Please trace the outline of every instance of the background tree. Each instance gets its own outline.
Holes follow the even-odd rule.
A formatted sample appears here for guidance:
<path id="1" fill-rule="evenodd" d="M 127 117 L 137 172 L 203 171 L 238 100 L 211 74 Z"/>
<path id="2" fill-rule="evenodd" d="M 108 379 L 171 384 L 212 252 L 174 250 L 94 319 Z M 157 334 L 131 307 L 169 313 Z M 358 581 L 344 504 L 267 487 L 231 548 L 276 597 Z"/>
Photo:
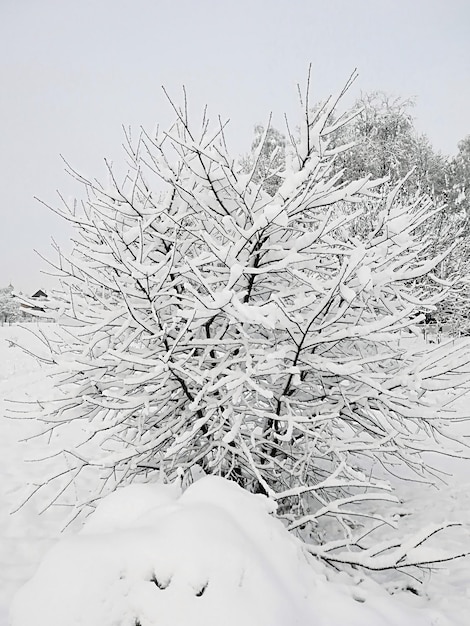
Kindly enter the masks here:
<path id="1" fill-rule="evenodd" d="M 357 114 L 351 125 L 342 128 L 341 139 L 352 141 L 355 145 L 338 159 L 338 167 L 344 167 L 346 178 L 362 176 L 368 173 L 377 178 L 389 176 L 396 181 L 402 178 L 413 168 L 413 156 L 416 151 L 417 139 L 414 132 L 413 121 L 410 110 L 414 104 L 412 100 L 404 100 L 400 98 L 394 98 L 382 92 L 373 92 L 361 96 L 354 105 Z"/>
<path id="2" fill-rule="evenodd" d="M 387 192 L 367 176 L 346 182 L 343 174 L 334 171 L 338 149 L 331 140 L 341 123 L 334 119 L 334 102 L 313 113 L 306 98 L 299 142 L 292 139 L 275 193 L 265 185 L 273 176 L 253 159 L 251 172 L 240 171 L 227 151 L 222 127 L 211 127 L 205 116 L 199 129 L 190 127 L 185 109 L 175 109 L 176 121 L 169 132 L 152 138 L 143 132 L 134 144 L 128 137 L 126 150 L 132 168 L 121 183 L 109 166 L 107 185 L 75 175 L 87 191 L 82 203 L 55 209 L 75 227 L 75 245 L 71 255 L 60 255 L 57 266 L 61 287 L 45 304 L 60 324 L 43 344 L 49 349 L 42 358 L 52 364 L 57 397 L 34 408 L 34 417 L 44 420 L 46 434 L 76 426 L 83 440 L 64 450 L 52 437 L 51 456 L 64 457 L 64 470 L 45 477 L 34 489 L 57 487 L 50 502 L 58 502 L 69 486 L 90 474 L 94 479 L 80 495 L 78 506 L 86 509 L 105 493 L 131 481 L 159 478 L 192 480 L 195 473 L 217 474 L 233 479 L 243 487 L 274 498 L 291 531 L 302 533 L 310 551 L 330 562 L 358 564 L 375 570 L 417 564 L 423 560 L 414 550 L 427 535 L 398 548 L 394 542 L 360 553 L 373 544 L 373 526 L 383 524 L 383 512 L 377 513 L 377 502 L 397 501 L 381 472 L 400 463 L 422 477 L 426 472 L 421 449 L 444 451 L 449 421 L 455 417 L 449 401 L 442 403 L 428 392 L 453 389 L 465 382 L 470 352 L 466 343 L 450 343 L 426 350 L 404 342 L 403 331 L 414 332 L 419 312 L 433 307 L 443 294 L 419 279 L 435 272 L 444 256 L 429 258 L 430 238 L 414 235 L 435 212 L 428 197 L 405 198 L 399 186 Z M 378 203 L 369 230 L 358 237 L 352 227 L 365 199 Z M 342 210 L 346 204 L 360 207 L 356 212 Z M 453 441 L 455 455 L 464 446 Z"/>
<path id="3" fill-rule="evenodd" d="M 352 118 L 348 124 L 339 123 L 333 129 L 329 144 L 329 150 L 338 148 L 333 169 L 335 173 L 342 171 L 345 182 L 370 175 L 373 179 L 389 178 L 391 187 L 401 180 L 406 179 L 401 192 L 413 196 L 417 193 L 427 193 L 437 205 L 449 201 L 449 189 L 456 184 L 450 181 L 450 169 L 448 159 L 434 150 L 428 138 L 416 131 L 412 114 L 415 100 L 394 97 L 384 92 L 377 91 L 364 94 L 356 101 L 348 116 Z M 257 160 L 254 179 L 257 183 L 262 178 L 267 178 L 271 196 L 283 181 L 278 174 L 284 167 L 286 145 L 285 136 L 270 126 L 266 132 L 263 126 L 256 126 L 251 152 L 241 160 L 244 170 L 248 172 Z M 445 222 L 443 210 L 436 224 L 436 241 L 441 241 Z M 317 103 L 312 112 L 319 112 L 325 104 Z M 351 144 L 347 150 L 340 148 Z M 266 176 L 269 171 L 271 178 Z"/>
<path id="4" fill-rule="evenodd" d="M 452 247 L 451 252 L 439 268 L 439 277 L 448 283 L 447 295 L 436 308 L 433 319 L 452 329 L 466 332 L 469 327 L 470 310 L 464 305 L 467 301 L 467 278 L 469 271 L 466 262 L 470 252 L 466 208 L 465 181 L 468 180 L 467 153 L 465 141 L 460 144 L 459 154 L 453 159 L 436 152 L 426 136 L 416 131 L 412 114 L 414 100 L 393 97 L 383 92 L 374 92 L 361 96 L 354 105 L 356 115 L 351 124 L 338 129 L 332 142 L 339 145 L 349 142 L 353 144 L 350 150 L 339 152 L 336 158 L 335 172 L 343 172 L 344 181 L 359 176 L 388 177 L 390 186 L 405 179 L 401 192 L 411 200 L 417 194 L 427 194 L 435 206 L 443 206 L 426 225 L 424 235 L 432 238 L 432 254 L 437 255 Z M 353 224 L 356 234 L 370 230 L 377 204 L 366 201 L 362 217 Z"/>
<path id="5" fill-rule="evenodd" d="M 458 144 L 459 151 L 455 157 L 448 159 L 446 173 L 446 185 L 445 190 L 447 207 L 437 224 L 436 233 L 436 250 L 444 241 L 454 240 L 456 244 L 453 251 L 441 269 L 441 277 L 450 281 L 454 281 L 454 285 L 449 291 L 449 295 L 437 308 L 435 319 L 441 324 L 450 325 L 455 331 L 470 334 L 470 290 L 469 286 L 470 268 L 470 203 L 469 199 L 470 187 L 470 135 Z"/>
<path id="6" fill-rule="evenodd" d="M 470 215 L 470 135 L 469 135 L 458 144 L 458 152 L 456 156 L 450 160 L 449 169 L 449 184 L 448 182 L 450 201 L 456 212 L 462 212 L 468 222 Z"/>
<path id="7" fill-rule="evenodd" d="M 261 125 L 256 125 L 254 129 L 254 139 L 249 153 L 240 159 L 240 163 L 244 172 L 251 174 L 253 182 L 258 183 L 262 182 L 263 188 L 269 195 L 274 196 L 277 190 L 282 183 L 281 173 L 285 170 L 285 162 L 286 140 L 284 135 L 275 128 L 269 125 L 266 129 Z"/>
<path id="8" fill-rule="evenodd" d="M 0 288 L 0 323 L 10 323 L 18 321 L 22 318 L 22 313 L 19 302 L 14 296 L 14 287 L 10 285 L 7 287 Z"/>

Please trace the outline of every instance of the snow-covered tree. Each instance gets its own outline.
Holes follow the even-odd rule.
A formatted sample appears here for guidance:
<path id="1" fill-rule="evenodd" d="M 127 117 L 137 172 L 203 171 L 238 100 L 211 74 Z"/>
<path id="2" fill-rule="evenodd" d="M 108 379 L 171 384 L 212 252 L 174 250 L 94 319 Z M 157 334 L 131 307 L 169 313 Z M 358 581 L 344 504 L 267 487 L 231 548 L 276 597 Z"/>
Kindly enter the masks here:
<path id="1" fill-rule="evenodd" d="M 452 203 L 456 211 L 463 211 L 467 220 L 469 220 L 470 206 L 470 134 L 458 143 L 458 154 L 450 161 L 450 184 L 452 195 Z"/>
<path id="2" fill-rule="evenodd" d="M 10 285 L 6 287 L 0 288 L 0 323 L 9 323 L 14 322 L 21 318 L 22 314 L 18 300 L 15 299 L 14 294 L 14 287 Z"/>
<path id="3" fill-rule="evenodd" d="M 469 262 L 470 254 L 470 136 L 459 143 L 459 150 L 455 157 L 448 159 L 446 168 L 445 195 L 446 207 L 439 217 L 435 219 L 435 240 L 434 247 L 437 251 L 441 250 L 451 241 L 455 243 L 453 252 L 446 260 L 441 269 L 441 277 L 455 283 L 449 291 L 448 296 L 438 307 L 435 317 L 440 324 L 448 324 L 460 332 L 470 334 L 470 290 L 469 286 L 470 266 Z"/>
<path id="4" fill-rule="evenodd" d="M 254 131 L 255 136 L 251 147 L 251 151 L 240 160 L 242 168 L 242 172 L 251 174 L 253 182 L 258 183 L 263 180 L 263 189 L 273 197 L 282 183 L 281 172 L 285 171 L 285 162 L 286 140 L 285 136 L 275 128 L 269 125 L 266 129 L 261 125 L 256 125 Z"/>
<path id="5" fill-rule="evenodd" d="M 421 451 L 445 449 L 447 421 L 454 417 L 449 400 L 429 392 L 451 390 L 465 381 L 470 355 L 468 344 L 448 343 L 425 349 L 411 341 L 421 314 L 443 297 L 439 283 L 432 289 L 420 278 L 432 275 L 444 257 L 429 258 L 430 239 L 423 236 L 422 225 L 437 211 L 426 196 L 404 201 L 400 185 L 384 193 L 379 183 L 366 176 L 347 182 L 333 170 L 340 147 L 330 145 L 331 138 L 349 116 L 334 117 L 334 100 L 313 113 L 306 97 L 299 141 L 290 143 L 279 189 L 271 196 L 254 158 L 251 172 L 245 173 L 227 151 L 223 126 L 212 126 L 205 116 L 199 128 L 190 126 L 185 109 L 175 108 L 176 120 L 170 131 L 151 136 L 142 131 L 136 141 L 127 136 L 128 173 L 121 182 L 109 165 L 106 184 L 74 174 L 87 191 L 84 200 L 55 209 L 75 227 L 75 246 L 70 255 L 60 254 L 56 265 L 61 286 L 47 301 L 48 315 L 55 313 L 59 328 L 46 341 L 49 352 L 42 357 L 52 363 L 57 396 L 33 410 L 49 434 L 76 425 L 84 440 L 64 450 L 51 439 L 51 454 L 64 457 L 64 470 L 45 476 L 33 489 L 56 487 L 52 503 L 83 476 L 96 476 L 95 489 L 80 495 L 78 505 L 85 509 L 106 493 L 127 482 L 161 477 L 189 482 L 199 473 L 228 477 L 250 491 L 266 494 L 278 503 L 278 512 L 290 530 L 301 533 L 314 553 L 328 561 L 363 565 L 372 568 L 400 567 L 424 561 L 411 553 L 414 545 L 392 551 L 393 543 L 361 553 L 371 540 L 370 525 L 385 523 L 377 503 L 396 501 L 382 471 L 402 465 L 422 477 L 427 474 Z M 352 234 L 365 198 L 378 204 L 373 224 L 361 237 Z M 453 454 L 461 454 L 462 446 L 452 440 Z M 359 207 L 357 211 L 341 209 L 345 204 Z"/>
<path id="6" fill-rule="evenodd" d="M 349 141 L 354 144 L 351 149 L 343 153 L 337 160 L 336 169 L 344 169 L 345 178 L 349 180 L 362 176 L 368 173 L 377 178 L 388 176 L 393 182 L 403 178 L 412 170 L 414 171 L 406 186 L 413 194 L 418 185 L 422 193 L 427 193 L 437 200 L 442 201 L 446 184 L 446 159 L 434 150 L 428 138 L 415 129 L 412 109 L 415 103 L 412 99 L 405 99 L 382 92 L 377 91 L 364 94 L 356 100 L 353 108 L 356 112 L 356 116 L 350 125 L 343 127 L 338 131 L 336 140 L 342 143 Z"/>

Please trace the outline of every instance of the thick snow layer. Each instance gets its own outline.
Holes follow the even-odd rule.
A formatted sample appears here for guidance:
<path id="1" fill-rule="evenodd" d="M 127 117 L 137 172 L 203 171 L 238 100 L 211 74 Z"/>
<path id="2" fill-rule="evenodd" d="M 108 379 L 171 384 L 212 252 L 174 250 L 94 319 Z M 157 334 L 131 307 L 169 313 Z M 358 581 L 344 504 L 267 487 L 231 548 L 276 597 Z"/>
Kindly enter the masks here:
<path id="1" fill-rule="evenodd" d="M 306 556 L 300 543 L 287 532 L 279 521 L 270 516 L 275 506 L 267 498 L 247 493 L 235 484 L 216 477 L 204 477 L 179 495 L 174 486 L 136 484 L 125 488 L 105 498 L 78 535 L 61 540 L 47 555 L 33 578 L 16 596 L 12 609 L 12 626 L 133 626 L 138 623 L 144 626 L 214 626 L 221 624 L 228 626 L 279 626 L 302 625 L 383 626 L 402 623 L 413 615 L 413 625 L 428 625 L 427 617 L 416 609 L 406 608 L 377 588 L 371 590 L 328 580 L 324 567 Z"/>
<path id="2" fill-rule="evenodd" d="M 21 498 L 24 485 L 35 478 L 35 463 L 24 463 L 24 459 L 42 456 L 45 443 L 37 440 L 28 446 L 19 442 L 35 430 L 35 422 L 13 421 L 3 418 L 6 397 L 33 398 L 49 384 L 44 370 L 20 350 L 8 347 L 8 339 L 28 340 L 28 334 L 16 327 L 2 327 L 0 337 L 0 626 L 8 626 L 7 616 L 13 593 L 30 578 L 14 603 L 13 626 L 40 626 L 48 621 L 48 626 L 61 622 L 61 626 L 123 624 L 134 626 L 138 617 L 142 625 L 216 624 L 301 624 L 333 626 L 383 626 L 389 624 L 439 626 L 468 626 L 470 611 L 470 562 L 466 558 L 437 567 L 420 586 L 413 578 L 405 578 L 420 596 L 404 589 L 391 596 L 364 575 L 354 580 L 345 574 L 334 574 L 315 561 L 308 565 L 297 544 L 270 515 L 270 501 L 246 494 L 233 486 L 205 478 L 183 493 L 175 487 L 135 485 L 106 498 L 78 535 L 71 529 L 56 542 L 69 511 L 50 509 L 41 515 L 42 501 L 30 501 L 14 515 L 9 515 Z M 461 520 L 463 527 L 442 536 L 438 547 L 455 553 L 470 549 L 470 461 L 435 456 L 440 469 L 449 473 L 442 491 L 431 486 L 397 481 L 397 492 L 403 504 L 395 507 L 402 537 L 435 522 Z M 81 623 L 72 611 L 74 604 L 83 612 Z M 51 547 L 55 545 L 35 574 L 36 567 Z M 143 613 L 144 608 L 150 612 L 157 606 L 159 615 Z M 100 611 L 105 614 L 101 622 L 93 621 Z M 462 407 L 468 406 L 468 399 L 462 398 Z M 389 589 L 394 585 L 385 577 Z"/>

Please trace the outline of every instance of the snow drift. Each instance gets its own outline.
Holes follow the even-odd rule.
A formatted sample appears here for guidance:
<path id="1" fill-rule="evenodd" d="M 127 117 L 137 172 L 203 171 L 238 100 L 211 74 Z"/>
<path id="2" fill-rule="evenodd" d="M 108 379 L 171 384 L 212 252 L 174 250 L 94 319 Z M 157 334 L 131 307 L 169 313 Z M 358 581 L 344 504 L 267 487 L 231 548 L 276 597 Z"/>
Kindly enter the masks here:
<path id="1" fill-rule="evenodd" d="M 248 493 L 234 483 L 218 477 L 204 477 L 182 492 L 176 485 L 136 484 L 121 489 L 104 499 L 79 533 L 58 542 L 46 557 L 33 578 L 16 594 L 11 613 L 13 626 L 177 626 L 243 625 L 248 626 L 283 626 L 304 625 L 381 626 L 412 623 L 416 626 L 430 624 L 421 610 L 402 606 L 371 581 L 358 584 L 344 574 L 333 574 L 305 553 L 300 542 L 285 530 L 280 521 L 271 516 L 276 505 L 266 497 Z"/>

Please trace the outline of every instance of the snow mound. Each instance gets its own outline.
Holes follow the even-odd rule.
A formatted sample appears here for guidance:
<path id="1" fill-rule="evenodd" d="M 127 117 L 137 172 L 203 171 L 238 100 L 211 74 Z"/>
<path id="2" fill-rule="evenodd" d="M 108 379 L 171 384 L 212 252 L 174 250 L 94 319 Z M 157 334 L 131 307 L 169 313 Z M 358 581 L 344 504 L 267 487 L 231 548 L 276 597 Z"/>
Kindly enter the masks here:
<path id="1" fill-rule="evenodd" d="M 222 624 L 226 626 L 332 626 L 385 626 L 399 623 L 423 626 L 431 623 L 421 610 L 403 606 L 370 581 L 365 585 L 352 585 L 346 574 L 331 580 L 325 567 L 305 554 L 301 543 L 288 533 L 279 521 L 270 516 L 276 506 L 267 497 L 248 493 L 233 483 L 217 477 L 204 477 L 183 492 L 174 485 L 138 484 L 121 489 L 103 500 L 80 533 L 58 542 L 47 555 L 35 575 L 16 595 L 11 610 L 11 625 L 18 626 L 211 626 Z"/>

